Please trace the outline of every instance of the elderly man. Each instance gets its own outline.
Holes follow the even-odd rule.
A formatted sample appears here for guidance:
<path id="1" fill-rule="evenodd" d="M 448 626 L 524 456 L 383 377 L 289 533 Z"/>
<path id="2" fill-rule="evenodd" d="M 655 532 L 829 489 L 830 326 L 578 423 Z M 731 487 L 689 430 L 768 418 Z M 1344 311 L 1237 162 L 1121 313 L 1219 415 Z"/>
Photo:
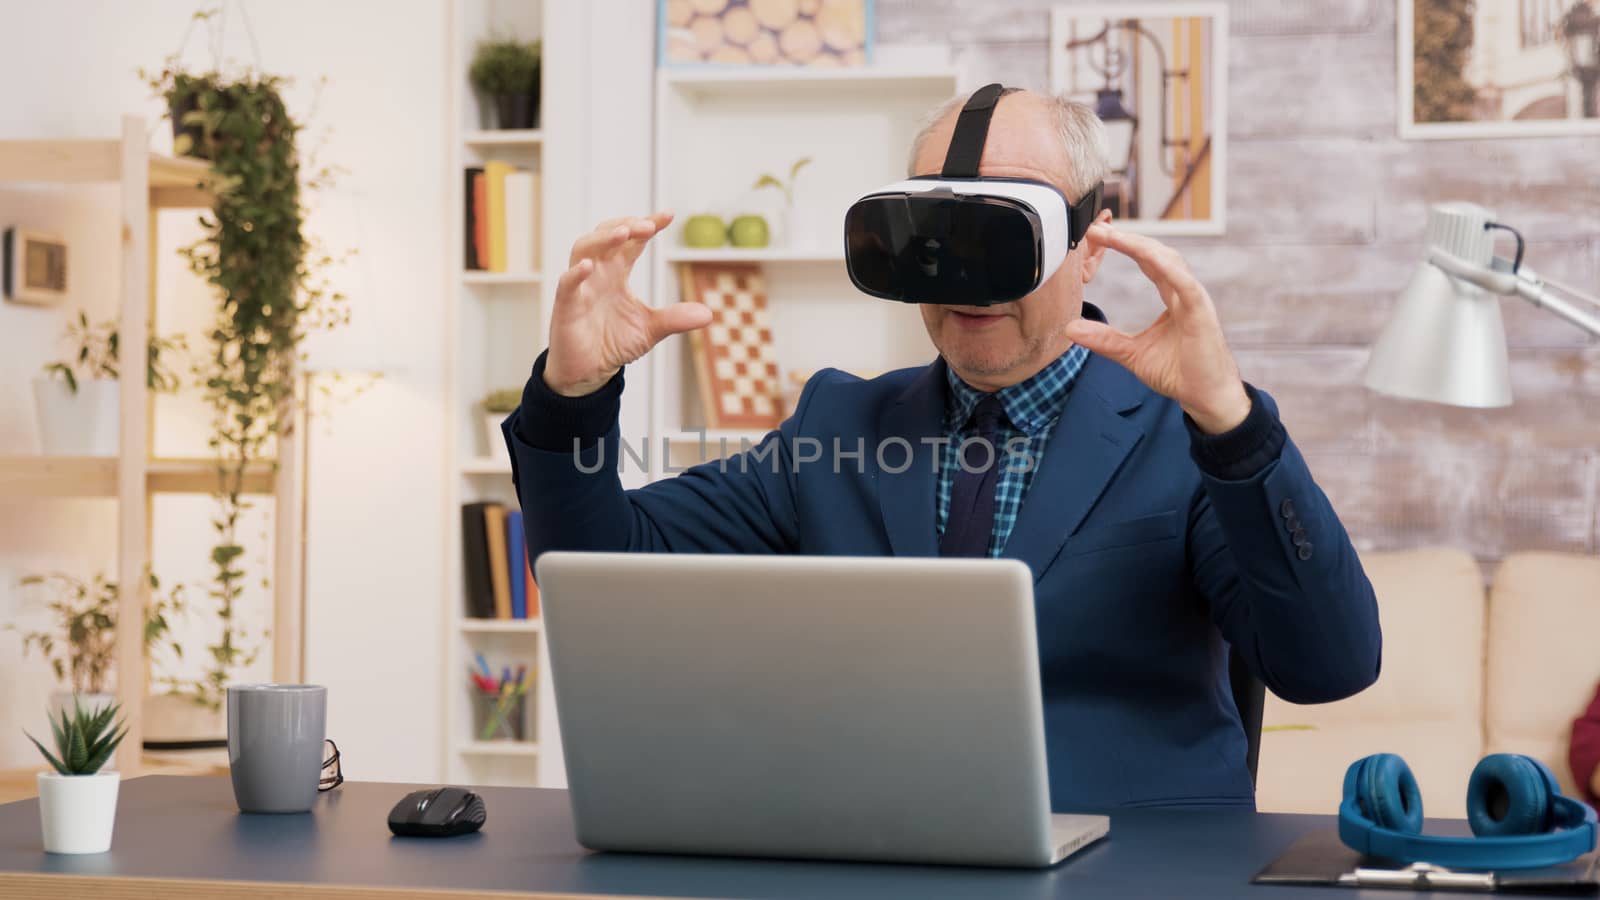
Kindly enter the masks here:
<path id="1" fill-rule="evenodd" d="M 707 325 L 710 312 L 695 303 L 651 308 L 629 293 L 627 276 L 648 241 L 671 221 L 662 214 L 605 223 L 575 243 L 552 309 L 549 349 L 535 362 L 520 409 L 505 424 L 532 557 L 552 549 L 926 556 L 981 555 L 1022 559 L 1033 570 L 1052 804 L 1056 811 L 1129 805 L 1254 805 L 1243 730 L 1228 687 L 1227 648 L 1235 647 L 1268 688 L 1294 703 L 1326 702 L 1351 695 L 1376 680 L 1381 641 L 1373 591 L 1345 531 L 1278 419 L 1272 399 L 1241 381 L 1209 296 L 1175 252 L 1148 238 L 1117 231 L 1103 212 L 1049 280 L 1018 301 L 989 306 L 923 305 L 923 319 L 940 357 L 931 364 L 865 381 L 831 369 L 810 379 L 792 416 L 741 464 L 707 464 L 635 491 L 624 491 L 615 469 L 622 370 L 666 337 Z M 1083 106 L 1025 92 L 1007 92 L 994 106 L 979 173 L 1049 182 L 1074 204 L 1107 173 L 1101 123 Z M 1159 292 L 1167 310 L 1138 335 L 1120 333 L 1083 296 L 1108 250 L 1130 256 Z M 957 101 L 938 112 L 913 149 L 913 174 L 937 173 L 960 109 Z M 1034 464 L 972 469 L 957 448 L 974 435 L 999 441 Z M 834 464 L 800 465 L 799 444 L 867 451 Z M 890 439 L 910 449 L 913 464 L 872 450 Z"/>

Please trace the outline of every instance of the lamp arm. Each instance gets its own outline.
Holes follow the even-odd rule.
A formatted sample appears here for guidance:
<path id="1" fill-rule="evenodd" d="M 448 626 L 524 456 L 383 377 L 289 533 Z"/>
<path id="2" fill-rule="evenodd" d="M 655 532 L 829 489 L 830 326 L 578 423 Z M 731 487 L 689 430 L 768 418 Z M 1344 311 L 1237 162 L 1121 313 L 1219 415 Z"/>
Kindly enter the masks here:
<path id="1" fill-rule="evenodd" d="M 1587 313 L 1546 289 L 1553 288 L 1574 298 L 1600 307 L 1600 301 L 1568 287 L 1539 279 L 1525 268 L 1513 274 L 1508 263 L 1491 268 L 1475 264 L 1435 247 L 1428 250 L 1428 261 L 1450 275 L 1490 292 L 1504 296 L 1517 296 L 1552 312 L 1594 335 L 1600 336 L 1600 317 Z"/>
<path id="2" fill-rule="evenodd" d="M 1600 308 L 1600 301 L 1564 286 L 1551 282 L 1518 278 L 1515 290 L 1516 295 L 1563 318 L 1596 336 L 1600 336 L 1600 317 L 1582 310 L 1566 300 L 1550 292 L 1547 288 L 1554 288 Z"/>

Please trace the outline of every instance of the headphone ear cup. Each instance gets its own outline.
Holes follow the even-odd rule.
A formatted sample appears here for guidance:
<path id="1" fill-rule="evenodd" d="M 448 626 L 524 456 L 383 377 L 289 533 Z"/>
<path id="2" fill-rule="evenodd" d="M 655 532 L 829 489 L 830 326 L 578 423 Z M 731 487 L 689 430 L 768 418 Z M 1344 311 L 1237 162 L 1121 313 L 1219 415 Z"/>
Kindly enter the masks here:
<path id="1" fill-rule="evenodd" d="M 1474 769 L 1468 785 L 1467 806 L 1469 824 L 1475 836 L 1484 837 L 1538 834 L 1550 830 L 1553 813 L 1551 777 L 1542 765 L 1528 757 L 1514 754 L 1493 754 L 1483 758 Z"/>
<path id="2" fill-rule="evenodd" d="M 1417 783 L 1410 769 L 1399 755 L 1384 753 L 1367 757 L 1357 779 L 1358 801 L 1360 806 L 1377 826 L 1408 834 L 1420 833 L 1423 819 L 1422 803 Z"/>

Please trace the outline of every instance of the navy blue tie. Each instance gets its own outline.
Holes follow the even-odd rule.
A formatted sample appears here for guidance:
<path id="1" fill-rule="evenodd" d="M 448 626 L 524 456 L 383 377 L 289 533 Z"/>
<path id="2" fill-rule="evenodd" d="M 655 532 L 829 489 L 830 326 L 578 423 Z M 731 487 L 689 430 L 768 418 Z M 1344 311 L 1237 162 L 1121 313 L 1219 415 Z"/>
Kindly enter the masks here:
<path id="1" fill-rule="evenodd" d="M 947 521 L 939 546 L 941 557 L 987 557 L 994 522 L 998 476 L 1003 460 L 1001 430 L 1007 419 L 1003 406 L 994 394 L 983 396 L 968 420 L 973 425 L 976 437 L 989 443 L 987 448 L 976 441 L 958 445 L 958 453 L 965 449 L 964 459 L 954 473 Z"/>

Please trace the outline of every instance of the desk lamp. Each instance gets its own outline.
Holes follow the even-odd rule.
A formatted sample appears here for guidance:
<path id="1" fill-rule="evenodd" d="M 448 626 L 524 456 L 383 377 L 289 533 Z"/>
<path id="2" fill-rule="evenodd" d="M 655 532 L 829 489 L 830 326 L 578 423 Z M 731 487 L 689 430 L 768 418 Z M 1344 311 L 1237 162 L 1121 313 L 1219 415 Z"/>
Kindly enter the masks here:
<path id="1" fill-rule="evenodd" d="M 1400 397 L 1466 407 L 1503 407 L 1512 403 L 1507 351 L 1499 305 L 1500 296 L 1517 296 L 1562 317 L 1600 337 L 1600 315 L 1584 311 L 1559 295 L 1600 307 L 1600 300 L 1539 276 L 1522 264 L 1524 241 L 1519 231 L 1495 221 L 1492 212 L 1475 204 L 1457 202 L 1434 205 L 1429 210 L 1426 232 L 1426 257 L 1396 303 L 1389 320 L 1372 347 L 1365 375 L 1365 386 L 1375 391 Z M 1494 255 L 1494 230 L 1506 230 L 1516 237 L 1517 249 L 1511 261 Z"/>

